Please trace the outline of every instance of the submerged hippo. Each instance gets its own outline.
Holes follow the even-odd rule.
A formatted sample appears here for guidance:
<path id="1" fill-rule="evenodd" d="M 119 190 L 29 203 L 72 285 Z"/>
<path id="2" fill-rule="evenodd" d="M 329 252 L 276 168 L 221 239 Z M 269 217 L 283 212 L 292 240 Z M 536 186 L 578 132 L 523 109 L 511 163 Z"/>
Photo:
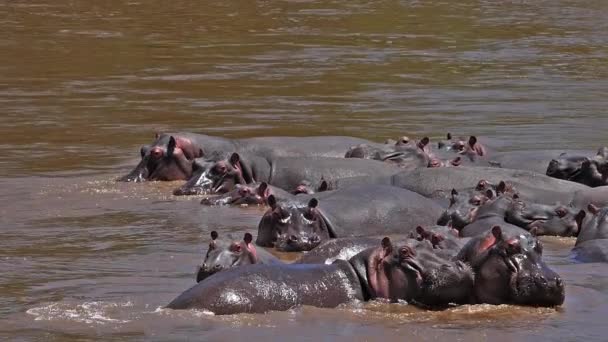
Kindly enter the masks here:
<path id="1" fill-rule="evenodd" d="M 213 195 L 206 197 L 201 200 L 201 204 L 206 205 L 232 205 L 236 206 L 255 205 L 268 205 L 268 199 L 272 194 L 278 201 L 286 201 L 294 198 L 293 194 L 276 187 L 269 185 L 265 182 L 245 185 L 237 184 L 234 189 L 226 193 Z"/>
<path id="2" fill-rule="evenodd" d="M 587 158 L 587 154 L 573 154 L 563 153 L 557 158 L 550 161 L 546 170 L 547 175 L 555 178 L 568 180 L 594 187 L 608 185 L 608 147 L 602 147 L 597 152 L 595 156 Z"/>
<path id="3" fill-rule="evenodd" d="M 497 184 L 501 181 L 507 181 L 513 185 L 522 199 L 537 203 L 548 204 L 560 203 L 569 204 L 575 191 L 588 188 L 584 185 L 557 179 L 529 171 L 486 167 L 466 167 L 462 166 L 453 168 L 435 168 L 417 169 L 413 171 L 400 173 L 392 177 L 391 184 L 395 186 L 402 187 L 416 192 L 428 197 L 436 196 L 442 193 L 447 195 L 452 189 L 461 190 L 468 190 L 474 188 L 481 179 Z"/>
<path id="4" fill-rule="evenodd" d="M 192 133 L 167 133 L 158 135 L 152 144 L 144 146 L 140 149 L 141 161 L 131 172 L 118 180 L 125 181 L 133 181 L 158 180 L 162 181 L 183 180 L 189 179 L 196 168 L 195 161 L 198 157 L 210 160 L 215 160 L 226 157 L 231 152 L 238 152 L 251 154 L 270 160 L 277 157 L 309 157 L 313 156 L 324 157 L 343 157 L 345 151 L 351 146 L 364 143 L 374 145 L 374 143 L 360 138 L 336 136 L 302 137 L 262 137 L 232 140 L 224 138 Z"/>
<path id="5" fill-rule="evenodd" d="M 218 314 L 253 313 L 264 313 L 272 310 L 283 311 L 302 305 L 310 305 L 320 307 L 334 307 L 355 300 L 361 301 L 379 298 L 394 302 L 404 300 L 429 306 L 442 306 L 452 303 L 465 303 L 469 301 L 473 286 L 473 274 L 468 264 L 428 256 L 433 253 L 426 243 L 414 242 L 407 245 L 394 246 L 388 237 L 381 240 L 381 246 L 364 250 L 347 261 L 338 260 L 329 265 L 321 264 L 294 264 L 256 265 L 231 269 L 217 274 L 196 285 L 183 293 L 166 306 L 171 309 L 203 309 Z"/>
<path id="6" fill-rule="evenodd" d="M 376 185 L 352 186 L 338 191 L 321 193 L 317 198 L 312 198 L 308 203 L 297 201 L 278 202 L 273 196 L 268 197 L 270 208 L 264 215 L 259 223 L 256 243 L 261 246 L 274 247 L 286 251 L 298 251 L 309 250 L 315 247 L 323 240 L 340 237 L 408 233 L 417 226 L 435 222 L 441 214 L 442 208 L 433 201 L 413 192 L 396 187 Z"/>
<path id="7" fill-rule="evenodd" d="M 600 208 L 592 204 L 588 204 L 588 209 L 589 215 L 582 227 L 577 239 L 575 246 L 572 251 L 575 259 L 584 262 L 608 262 L 608 207 L 604 207 Z"/>
<path id="8" fill-rule="evenodd" d="M 232 153 L 228 159 L 218 161 L 206 169 L 201 169 L 192 176 L 190 180 L 174 192 L 175 195 L 186 195 L 230 192 L 238 184 L 248 184 L 256 182 L 265 182 L 276 187 L 289 191 L 310 193 L 323 190 L 323 184 L 334 183 L 340 179 L 361 176 L 381 176 L 388 177 L 400 171 L 397 167 L 376 161 L 359 159 L 331 158 L 303 157 L 298 158 L 284 157 L 275 158 L 270 162 L 263 158 L 249 155 L 243 156 L 237 153 Z M 311 185 L 312 181 L 318 185 Z"/>
<path id="9" fill-rule="evenodd" d="M 276 257 L 263 249 L 258 249 L 252 244 L 253 238 L 250 233 L 246 233 L 242 241 L 217 241 L 218 237 L 218 233 L 214 231 L 210 233 L 212 240 L 202 264 L 198 269 L 195 281 L 199 282 L 216 273 L 234 267 L 257 264 L 264 264 L 281 263 Z"/>

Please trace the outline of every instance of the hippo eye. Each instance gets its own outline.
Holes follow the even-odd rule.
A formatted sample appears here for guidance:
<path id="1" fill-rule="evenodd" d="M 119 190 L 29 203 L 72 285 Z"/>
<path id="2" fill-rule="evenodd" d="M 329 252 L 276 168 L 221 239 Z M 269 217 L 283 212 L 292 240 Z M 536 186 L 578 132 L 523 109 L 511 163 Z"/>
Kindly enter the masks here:
<path id="1" fill-rule="evenodd" d="M 565 208 L 557 208 L 555 211 L 558 216 L 558 217 L 563 218 L 565 215 L 566 217 L 567 212 Z"/>
<path id="2" fill-rule="evenodd" d="M 469 202 L 471 204 L 476 205 L 474 206 L 479 206 L 481 203 L 481 201 L 479 197 L 475 196 L 476 197 L 471 198 Z"/>
<path id="3" fill-rule="evenodd" d="M 302 219 L 305 224 L 312 225 L 314 222 L 314 218 L 311 212 L 306 212 L 301 215 L 302 217 Z"/>
<path id="4" fill-rule="evenodd" d="M 288 215 L 279 219 L 279 222 L 283 224 L 288 224 L 291 220 L 291 214 L 288 214 Z"/>

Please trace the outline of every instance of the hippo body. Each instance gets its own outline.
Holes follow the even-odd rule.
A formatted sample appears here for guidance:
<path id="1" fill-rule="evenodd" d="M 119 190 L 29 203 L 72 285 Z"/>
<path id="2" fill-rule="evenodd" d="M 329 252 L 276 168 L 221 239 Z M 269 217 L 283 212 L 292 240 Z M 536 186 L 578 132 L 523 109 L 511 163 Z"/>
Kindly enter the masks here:
<path id="1" fill-rule="evenodd" d="M 233 153 L 228 159 L 219 161 L 196 171 L 189 181 L 174 191 L 174 195 L 187 195 L 231 192 L 237 184 L 243 185 L 258 182 L 263 182 L 286 191 L 293 192 L 303 187 L 307 188 L 301 192 L 312 192 L 321 191 L 329 188 L 329 184 L 336 184 L 339 180 L 362 177 L 383 177 L 387 179 L 400 171 L 398 167 L 373 160 L 359 159 L 313 157 L 279 157 L 270 162 L 260 156 Z"/>
<path id="2" fill-rule="evenodd" d="M 428 243 L 415 241 L 405 245 L 393 246 L 389 238 L 383 238 L 380 247 L 366 249 L 352 257 L 348 261 L 338 260 L 330 264 L 292 264 L 252 265 L 248 267 L 233 268 L 211 276 L 178 296 L 167 307 L 171 309 L 203 309 L 218 314 L 253 313 L 262 313 L 274 310 L 285 311 L 301 305 L 309 305 L 319 307 L 334 307 L 355 300 L 359 301 L 380 298 L 387 299 L 393 302 L 404 300 L 435 306 L 444 306 L 450 303 L 467 303 L 473 287 L 473 272 L 466 264 L 429 256 L 433 252 Z"/>
<path id="3" fill-rule="evenodd" d="M 307 137 L 264 137 L 241 139 L 229 139 L 201 134 L 179 132 L 181 133 L 165 133 L 157 136 L 154 142 L 141 148 L 141 161 L 130 173 L 118 180 L 123 181 L 136 181 L 155 180 L 166 181 L 190 179 L 196 168 L 194 164 L 194 159 L 217 160 L 227 157 L 232 151 L 255 155 L 270 160 L 279 157 L 308 157 L 313 156 L 342 158 L 345 152 L 351 146 L 364 143 L 372 145 L 376 144 L 361 138 L 333 136 Z"/>
<path id="4" fill-rule="evenodd" d="M 608 186 L 599 186 L 601 187 L 589 188 L 577 191 L 574 195 L 574 197 L 571 203 L 571 206 L 578 209 L 582 209 L 587 207 L 590 204 L 600 207 L 608 206 Z"/>
<path id="5" fill-rule="evenodd" d="M 575 259 L 582 262 L 608 262 L 608 207 L 599 207 L 592 204 L 587 206 L 588 214 L 581 228 L 574 247 L 572 253 Z"/>
<path id="6" fill-rule="evenodd" d="M 474 188 L 481 179 L 493 183 L 498 183 L 502 181 L 508 181 L 515 187 L 519 195 L 523 199 L 542 204 L 553 204 L 557 202 L 566 204 L 571 202 L 574 191 L 589 188 L 583 185 L 549 177 L 545 175 L 523 170 L 517 170 L 487 167 L 455 167 L 451 168 L 433 168 L 419 169 L 409 172 L 404 172 L 394 175 L 391 182 L 393 185 L 411 190 L 428 197 L 441 196 L 450 193 L 453 188 L 459 191 Z"/>
<path id="7" fill-rule="evenodd" d="M 330 265 L 317 265 L 313 264 L 287 265 L 277 264 L 269 265 L 261 264 L 235 268 L 218 273 L 206 279 L 183 293 L 171 302 L 167 307 L 171 309 L 189 309 L 194 308 L 207 310 L 219 315 L 241 313 L 262 313 L 270 311 L 285 311 L 301 305 L 310 305 L 320 307 L 333 307 L 355 300 L 363 300 L 364 296 L 357 274 L 348 262 L 340 260 Z"/>
<path id="8" fill-rule="evenodd" d="M 317 246 L 321 241 L 329 238 L 366 236 L 408 233 L 418 226 L 435 222 L 442 212 L 441 207 L 433 201 L 408 190 L 389 186 L 363 185 L 318 194 L 318 200 L 314 198 L 310 200 L 308 206 L 304 202 L 294 201 L 283 203 L 275 203 L 264 215 L 258 227 L 257 245 L 269 247 L 273 246 L 287 251 L 309 250 Z"/>

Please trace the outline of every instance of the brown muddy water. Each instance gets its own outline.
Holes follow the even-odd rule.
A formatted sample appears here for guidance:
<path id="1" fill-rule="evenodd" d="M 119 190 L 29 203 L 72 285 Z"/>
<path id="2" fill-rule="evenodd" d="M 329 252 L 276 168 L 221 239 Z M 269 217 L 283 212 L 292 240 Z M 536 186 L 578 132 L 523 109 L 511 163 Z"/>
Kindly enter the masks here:
<path id="1" fill-rule="evenodd" d="M 201 208 L 197 200 L 169 196 L 176 183 L 118 184 L 113 180 L 137 163 L 139 146 L 152 140 L 154 132 L 183 130 L 233 137 L 268 135 L 350 134 L 379 141 L 400 135 L 441 137 L 446 131 L 495 137 L 504 143 L 505 149 L 574 148 L 594 149 L 608 143 L 608 2 L 603 0 L 501 1 L 311 1 L 85 1 L 48 0 L 42 1 L 0 1 L 0 217 L 0 337 L 4 340 L 348 340 L 570 340 L 607 340 L 608 268 L 603 264 L 574 264 L 568 256 L 573 239 L 549 239 L 546 259 L 567 281 L 567 300 L 560 310 L 485 305 L 460 307 L 440 312 L 424 312 L 404 304 L 356 303 L 335 309 L 302 308 L 263 315 L 210 316 L 201 312 L 161 310 L 162 306 L 194 283 L 193 275 L 211 229 L 240 236 L 246 231 L 254 231 L 261 213 L 259 209 Z"/>

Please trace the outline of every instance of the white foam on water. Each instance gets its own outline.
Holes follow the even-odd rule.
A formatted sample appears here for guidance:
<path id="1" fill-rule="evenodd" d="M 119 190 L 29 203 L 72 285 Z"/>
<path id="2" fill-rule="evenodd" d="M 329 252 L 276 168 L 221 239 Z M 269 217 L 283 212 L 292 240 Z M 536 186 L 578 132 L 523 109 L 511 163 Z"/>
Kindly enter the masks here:
<path id="1" fill-rule="evenodd" d="M 53 303 L 43 306 L 32 308 L 26 311 L 27 314 L 34 316 L 36 321 L 44 320 L 48 321 L 55 320 L 65 320 L 90 324 L 104 324 L 108 323 L 121 324 L 128 323 L 129 320 L 114 318 L 110 317 L 112 314 L 116 314 L 116 308 L 132 307 L 134 305 L 130 302 L 120 303 L 91 301 L 93 302 L 86 302 L 75 305 L 71 303 Z"/>

